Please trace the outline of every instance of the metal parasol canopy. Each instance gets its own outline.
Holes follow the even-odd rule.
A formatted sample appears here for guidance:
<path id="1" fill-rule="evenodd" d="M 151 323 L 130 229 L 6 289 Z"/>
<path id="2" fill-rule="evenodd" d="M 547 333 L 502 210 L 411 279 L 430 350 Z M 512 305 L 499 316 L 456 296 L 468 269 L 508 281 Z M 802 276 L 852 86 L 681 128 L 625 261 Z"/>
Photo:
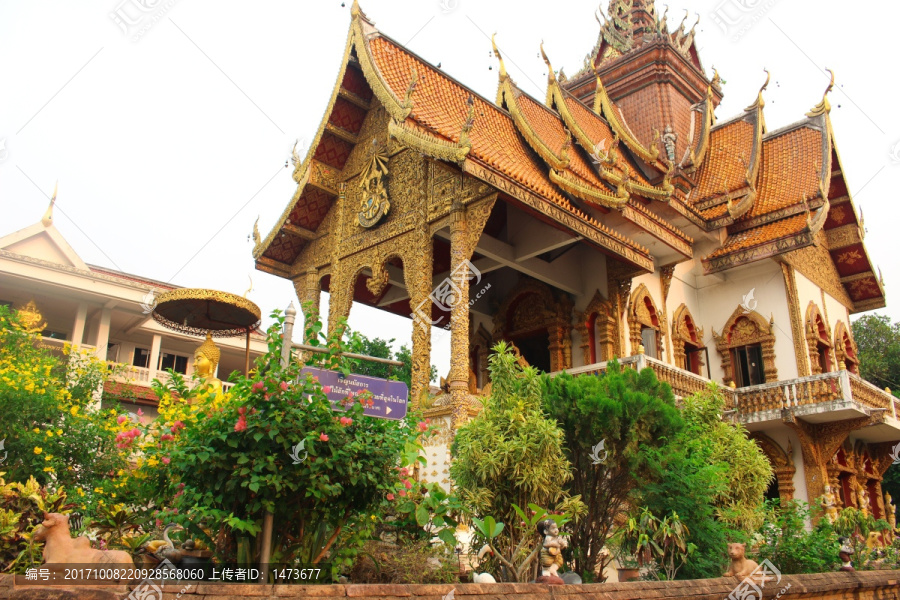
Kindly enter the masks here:
<path id="1" fill-rule="evenodd" d="M 167 328 L 192 335 L 204 336 L 208 333 L 213 337 L 227 337 L 246 336 L 245 364 L 245 374 L 249 372 L 249 355 L 250 333 L 261 324 L 261 310 L 257 305 L 246 298 L 229 293 L 215 290 L 182 288 L 169 291 L 158 297 L 152 315 L 155 320 Z"/>

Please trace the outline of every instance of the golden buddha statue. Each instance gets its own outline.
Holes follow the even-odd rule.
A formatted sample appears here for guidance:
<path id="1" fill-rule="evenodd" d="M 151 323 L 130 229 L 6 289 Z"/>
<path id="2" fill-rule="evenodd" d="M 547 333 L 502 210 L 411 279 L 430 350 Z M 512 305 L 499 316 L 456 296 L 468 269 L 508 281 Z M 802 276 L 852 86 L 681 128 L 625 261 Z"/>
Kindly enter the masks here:
<path id="1" fill-rule="evenodd" d="M 207 333 L 206 340 L 195 350 L 194 357 L 194 372 L 201 381 L 201 386 L 208 386 L 217 394 L 222 394 L 222 381 L 215 377 L 215 373 L 220 359 L 221 351 L 214 343 L 210 333 Z"/>

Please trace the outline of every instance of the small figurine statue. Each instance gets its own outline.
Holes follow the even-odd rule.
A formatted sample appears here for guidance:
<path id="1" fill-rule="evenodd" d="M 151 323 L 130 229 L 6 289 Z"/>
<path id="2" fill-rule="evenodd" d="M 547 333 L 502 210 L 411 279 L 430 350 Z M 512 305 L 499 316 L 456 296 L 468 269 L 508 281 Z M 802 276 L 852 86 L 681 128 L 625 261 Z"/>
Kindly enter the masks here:
<path id="1" fill-rule="evenodd" d="M 889 492 L 885 492 L 884 501 L 884 506 L 886 517 L 886 519 L 890 525 L 892 531 L 896 530 L 896 509 L 892 502 L 892 498 Z"/>
<path id="2" fill-rule="evenodd" d="M 839 553 L 839 557 L 841 561 L 842 565 L 839 570 L 842 571 L 855 571 L 851 561 L 851 557 L 854 552 L 853 548 L 846 543 L 840 547 Z"/>
<path id="3" fill-rule="evenodd" d="M 201 381 L 201 385 L 209 386 L 215 394 L 222 394 L 222 381 L 215 377 L 215 373 L 221 356 L 221 351 L 212 340 L 210 333 L 207 333 L 206 340 L 195 350 L 194 357 L 194 370 Z"/>
<path id="4" fill-rule="evenodd" d="M 568 547 L 568 541 L 559 535 L 559 527 L 553 519 L 546 519 L 539 522 L 537 528 L 539 533 L 543 538 L 542 548 L 540 552 L 541 576 L 536 582 L 541 583 L 561 584 L 563 582 L 558 573 L 559 568 L 565 564 L 562 555 L 562 549 Z"/>
<path id="5" fill-rule="evenodd" d="M 104 551 L 91 548 L 89 540 L 83 537 L 71 538 L 68 515 L 56 513 L 44 513 L 42 523 L 34 530 L 33 537 L 34 541 L 41 541 L 45 542 L 43 553 L 44 565 L 70 566 L 74 564 L 85 565 L 93 564 L 107 566 L 118 566 L 124 569 L 134 569 L 134 563 L 131 555 L 124 551 L 118 550 L 112 550 Z"/>
<path id="6" fill-rule="evenodd" d="M 661 137 L 665 147 L 667 156 L 670 161 L 675 161 L 675 155 L 677 135 L 672 129 L 671 125 L 666 125 L 664 133 Z"/>
<path id="7" fill-rule="evenodd" d="M 830 485 L 825 485 L 825 493 L 822 499 L 822 505 L 825 512 L 825 515 L 829 522 L 834 523 L 838 516 L 838 510 L 836 504 L 836 500 L 831 488 Z"/>
<path id="8" fill-rule="evenodd" d="M 725 577 L 735 576 L 742 579 L 748 576 L 756 570 L 759 565 L 754 561 L 745 557 L 745 543 L 729 543 L 727 552 L 731 562 L 730 568 L 722 575 Z"/>
<path id="9" fill-rule="evenodd" d="M 868 493 L 865 487 L 861 484 L 857 483 L 857 493 L 858 509 L 862 512 L 864 516 L 868 516 L 869 512 L 869 502 Z"/>

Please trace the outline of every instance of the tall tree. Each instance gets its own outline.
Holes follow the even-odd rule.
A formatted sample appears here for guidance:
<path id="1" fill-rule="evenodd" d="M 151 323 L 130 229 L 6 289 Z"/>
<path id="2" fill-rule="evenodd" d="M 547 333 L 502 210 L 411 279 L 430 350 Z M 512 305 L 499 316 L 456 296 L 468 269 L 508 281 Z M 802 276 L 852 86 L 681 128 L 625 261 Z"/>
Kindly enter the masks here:
<path id="1" fill-rule="evenodd" d="M 853 336 L 858 348 L 858 354 L 861 376 L 868 381 L 881 388 L 889 387 L 893 390 L 900 391 L 900 322 L 892 323 L 887 315 L 865 315 L 852 323 Z"/>
<path id="2" fill-rule="evenodd" d="M 565 436 L 567 457 L 573 466 L 573 478 L 567 487 L 572 495 L 580 495 L 588 509 L 586 516 L 571 526 L 575 568 L 579 573 L 593 573 L 602 556 L 600 552 L 611 532 L 615 518 L 633 495 L 639 477 L 646 477 L 649 473 L 649 450 L 665 445 L 667 439 L 681 428 L 682 420 L 674 403 L 674 398 L 670 386 L 659 382 L 651 368 L 639 373 L 632 369 L 623 369 L 614 361 L 604 375 L 573 377 L 565 373 L 554 377 L 544 376 L 542 380 L 544 410 L 557 421 Z"/>

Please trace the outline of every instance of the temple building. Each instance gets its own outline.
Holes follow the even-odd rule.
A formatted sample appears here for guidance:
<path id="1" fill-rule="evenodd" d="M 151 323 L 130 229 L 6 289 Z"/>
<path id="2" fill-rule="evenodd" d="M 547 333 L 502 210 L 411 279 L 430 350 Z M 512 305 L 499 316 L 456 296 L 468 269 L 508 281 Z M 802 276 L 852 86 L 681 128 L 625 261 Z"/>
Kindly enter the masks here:
<path id="1" fill-rule="evenodd" d="M 103 382 L 98 393 L 104 407 L 117 404 L 135 414 L 140 408 L 148 421 L 155 418 L 158 401 L 151 386 L 154 379 L 168 381 L 170 369 L 185 375 L 190 386 L 196 351 L 204 339 L 167 330 L 150 316 L 156 296 L 179 288 L 171 284 L 108 268 L 86 264 L 52 222 L 55 192 L 50 206 L 40 221 L 26 228 L 0 237 L 0 304 L 11 306 L 30 322 L 29 330 L 42 334 L 41 345 L 53 353 L 62 357 L 67 347 L 119 365 L 110 379 Z M 219 352 L 216 364 L 219 378 L 226 379 L 232 371 L 243 371 L 245 364 L 245 344 L 243 338 L 220 338 L 217 342 Z M 264 354 L 267 349 L 265 336 L 255 332 L 251 337 L 251 359 Z"/>
<path id="2" fill-rule="evenodd" d="M 897 399 L 862 380 L 849 317 L 885 305 L 883 282 L 863 244 L 864 230 L 847 185 L 829 115 L 828 90 L 810 98 L 811 110 L 792 124 L 770 131 L 764 117 L 766 81 L 740 114 L 718 119 L 715 111 L 723 96 L 719 76 L 706 74 L 697 51 L 694 29 L 670 29 L 651 0 L 611 0 L 597 40 L 580 71 L 569 77 L 549 66 L 545 98 L 533 98 L 514 82 L 495 43 L 499 79 L 496 99 L 484 98 L 383 34 L 354 2 L 348 39 L 328 108 L 306 157 L 294 156 L 296 192 L 267 236 L 255 232 L 256 268 L 293 281 L 300 300 L 317 309 L 321 290 L 330 292 L 329 327 L 348 314 L 354 301 L 411 318 L 413 345 L 412 401 L 446 423 L 438 446 L 430 449 L 424 477 L 447 484 L 447 446 L 455 427 L 481 410 L 479 398 L 489 384 L 487 360 L 491 347 L 502 339 L 512 343 L 524 362 L 548 372 L 599 373 L 613 357 L 635 368 L 649 367 L 681 397 L 703 389 L 711 379 L 724 387 L 732 418 L 743 424 L 769 457 L 777 475 L 769 496 L 814 501 L 829 487 L 838 507 L 854 506 L 884 516 L 880 482 L 900 434 Z M 441 396 L 428 395 L 431 326 L 451 330 L 451 369 Z"/>

